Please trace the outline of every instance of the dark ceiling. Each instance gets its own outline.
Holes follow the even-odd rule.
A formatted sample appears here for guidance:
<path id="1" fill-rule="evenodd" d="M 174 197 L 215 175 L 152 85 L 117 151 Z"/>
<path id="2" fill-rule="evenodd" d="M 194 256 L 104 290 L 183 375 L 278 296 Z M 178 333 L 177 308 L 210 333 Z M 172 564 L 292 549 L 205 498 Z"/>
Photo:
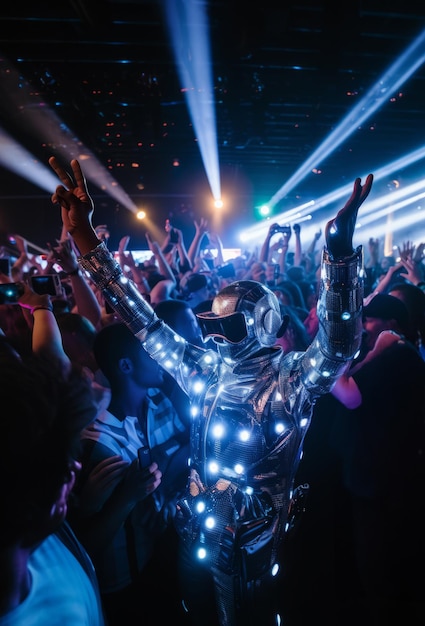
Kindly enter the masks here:
<path id="1" fill-rule="evenodd" d="M 47 131 L 45 139 L 40 139 L 40 130 L 27 127 L 31 110 L 41 101 L 49 105 L 74 137 L 91 150 L 136 203 L 144 206 L 159 226 L 167 216 L 191 234 L 194 218 L 209 217 L 208 184 L 176 67 L 160 1 L 68 0 L 29 3 L 13 0 L 0 6 L 0 31 L 1 127 L 43 163 L 65 146 L 55 145 Z M 235 226 L 252 223 L 256 206 L 271 197 L 303 163 L 367 91 L 425 27 L 425 4 L 402 1 L 356 1 L 324 0 L 243 2 L 234 0 L 204 2 L 208 14 L 222 187 L 231 208 L 221 234 L 226 245 L 238 245 L 232 238 Z M 365 175 L 425 143 L 424 67 L 420 67 L 411 78 L 321 164 L 282 201 L 289 208 Z M 60 219 L 46 191 L 0 165 L 0 232 L 18 232 L 41 247 L 59 235 Z M 134 226 L 133 214 L 90 184 L 97 206 L 95 222 L 109 225 L 114 246 L 123 235 L 131 234 L 134 246 L 146 247 L 141 226 Z M 0 142 L 0 162 L 13 157 Z M 172 166 L 176 158 L 181 166 Z"/>

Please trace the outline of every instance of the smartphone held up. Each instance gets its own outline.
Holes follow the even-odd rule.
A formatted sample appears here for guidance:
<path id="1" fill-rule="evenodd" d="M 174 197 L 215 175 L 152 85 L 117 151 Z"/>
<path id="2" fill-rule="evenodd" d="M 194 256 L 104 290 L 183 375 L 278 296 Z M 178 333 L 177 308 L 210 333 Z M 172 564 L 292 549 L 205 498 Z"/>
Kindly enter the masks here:
<path id="1" fill-rule="evenodd" d="M 148 446 L 144 446 L 140 448 L 139 447 L 138 452 L 139 466 L 142 471 L 148 468 L 152 463 L 151 451 L 149 447 Z"/>

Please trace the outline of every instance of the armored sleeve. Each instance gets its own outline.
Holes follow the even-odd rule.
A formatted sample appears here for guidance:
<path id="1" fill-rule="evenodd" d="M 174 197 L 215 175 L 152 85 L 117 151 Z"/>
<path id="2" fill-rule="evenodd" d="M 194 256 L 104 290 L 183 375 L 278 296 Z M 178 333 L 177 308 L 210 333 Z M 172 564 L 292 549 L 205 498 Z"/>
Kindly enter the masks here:
<path id="1" fill-rule="evenodd" d="M 213 351 L 200 348 L 189 343 L 161 320 L 155 313 L 152 307 L 143 297 L 133 282 L 125 276 L 120 265 L 102 241 L 94 250 L 78 258 L 79 265 L 87 272 L 94 283 L 102 292 L 105 299 L 111 306 L 120 318 L 141 342 L 146 351 L 170 373 L 186 393 L 190 393 L 200 377 L 201 378 L 214 366 L 217 360 Z"/>
<path id="2" fill-rule="evenodd" d="M 351 257 L 333 262 L 325 248 L 323 252 L 319 296 L 317 306 L 317 313 L 319 321 L 318 339 L 323 352 L 327 357 L 345 362 L 351 360 L 360 348 L 362 329 L 362 309 L 364 290 L 364 274 L 362 248 L 360 246 Z"/>

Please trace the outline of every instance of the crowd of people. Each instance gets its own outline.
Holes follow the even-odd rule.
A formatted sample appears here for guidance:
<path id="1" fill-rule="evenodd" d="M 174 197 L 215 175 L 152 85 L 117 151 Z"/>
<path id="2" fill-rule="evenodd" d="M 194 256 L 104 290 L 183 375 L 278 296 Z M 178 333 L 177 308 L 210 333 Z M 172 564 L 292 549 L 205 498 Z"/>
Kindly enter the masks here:
<path id="1" fill-rule="evenodd" d="M 260 248 L 225 262 L 220 237 L 203 217 L 195 221 L 192 241 L 170 225 L 162 242 L 145 235 L 150 259 L 137 263 L 131 251 L 131 233 L 121 239 L 116 254 L 108 249 L 108 226 L 92 227 L 94 207 L 78 162 L 72 161 L 70 175 L 53 157 L 49 162 L 61 181 L 52 200 L 61 207 L 63 228 L 43 263 L 29 253 L 26 238 L 13 232 L 16 250 L 7 273 L 0 273 L 0 330 L 2 398 L 15 417 L 3 421 L 5 444 L 1 463 L 4 494 L 1 540 L 0 626 L 59 624 L 101 626 L 177 623 L 193 626 L 307 625 L 322 618 L 327 624 L 383 625 L 396 618 L 415 625 L 423 622 L 425 478 L 425 243 L 401 242 L 394 257 L 384 257 L 375 238 L 354 250 L 351 243 L 358 210 L 371 191 L 373 177 L 355 181 L 352 195 L 332 222 L 320 225 L 312 241 L 303 242 L 302 227 L 272 224 Z M 58 277 L 54 292 L 36 291 L 33 276 Z M 145 608 L 159 592 L 165 598 L 152 611 Z M 207 556 L 203 565 L 195 557 L 201 547 Z M 142 462 L 141 448 L 148 450 L 148 462 Z M 316 246 L 324 230 L 325 247 Z M 18 285 L 16 297 L 6 289 Z"/>

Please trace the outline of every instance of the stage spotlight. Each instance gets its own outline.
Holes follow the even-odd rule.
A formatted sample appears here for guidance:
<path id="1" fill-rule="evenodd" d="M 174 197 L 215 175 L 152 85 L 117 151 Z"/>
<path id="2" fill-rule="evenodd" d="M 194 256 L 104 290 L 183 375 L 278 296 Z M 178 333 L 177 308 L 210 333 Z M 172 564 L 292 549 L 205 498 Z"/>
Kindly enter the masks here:
<path id="1" fill-rule="evenodd" d="M 208 18 L 204 5 L 196 0 L 167 0 L 164 4 L 165 17 L 170 35 L 181 84 L 195 132 L 205 170 L 213 197 L 218 201 L 221 197 L 221 192 L 213 86 L 209 43 Z"/>
<path id="2" fill-rule="evenodd" d="M 270 207 L 267 205 L 263 205 L 259 207 L 258 212 L 262 217 L 269 217 L 271 212 Z"/>

